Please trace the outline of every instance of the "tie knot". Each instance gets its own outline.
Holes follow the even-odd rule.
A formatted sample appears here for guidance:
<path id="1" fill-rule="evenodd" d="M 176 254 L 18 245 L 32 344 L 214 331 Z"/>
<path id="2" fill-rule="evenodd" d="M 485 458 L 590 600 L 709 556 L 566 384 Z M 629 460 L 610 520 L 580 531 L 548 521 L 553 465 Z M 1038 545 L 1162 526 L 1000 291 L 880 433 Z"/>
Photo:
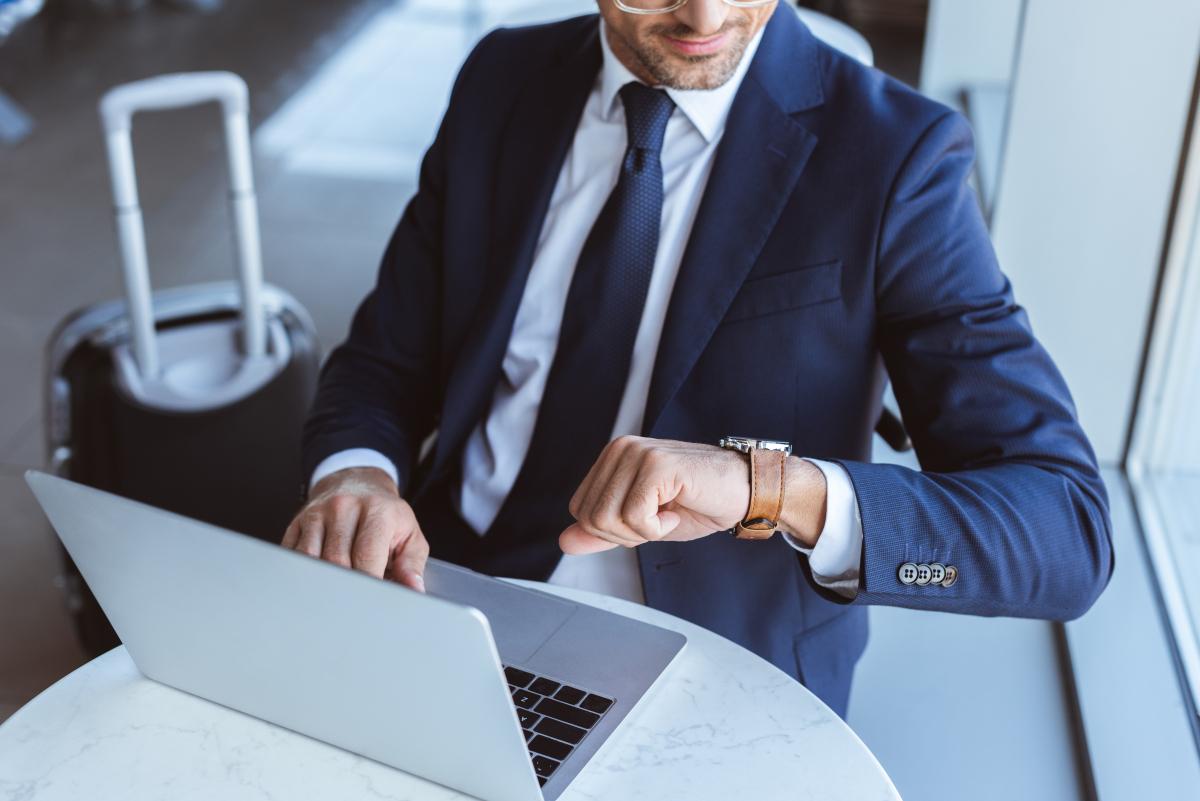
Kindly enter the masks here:
<path id="1" fill-rule="evenodd" d="M 619 93 L 625 110 L 629 147 L 660 153 L 662 148 L 667 122 L 674 108 L 674 104 L 665 91 L 651 88 L 638 82 L 630 82 L 621 88 Z"/>

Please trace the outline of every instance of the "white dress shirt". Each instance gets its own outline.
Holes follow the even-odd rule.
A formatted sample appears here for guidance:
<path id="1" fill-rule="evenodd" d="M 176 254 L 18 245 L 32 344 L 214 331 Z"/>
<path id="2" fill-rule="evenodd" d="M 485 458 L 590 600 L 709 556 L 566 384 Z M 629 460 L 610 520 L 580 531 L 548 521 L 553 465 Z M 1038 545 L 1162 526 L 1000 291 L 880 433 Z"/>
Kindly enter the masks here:
<path id="1" fill-rule="evenodd" d="M 470 434 L 463 453 L 463 481 L 458 498 L 460 515 L 476 532 L 486 532 L 516 479 L 529 445 L 556 347 L 574 267 L 593 224 L 617 183 L 627 143 L 624 109 L 617 92 L 636 77 L 613 55 L 601 20 L 602 69 L 593 88 L 551 198 L 488 415 Z M 664 177 L 664 199 L 659 244 L 627 381 L 611 437 L 640 433 L 654 364 L 673 287 L 733 100 L 761 40 L 762 31 L 749 44 L 738 69 L 729 81 L 715 90 L 665 90 L 676 106 L 667 124 L 661 158 Z M 845 470 L 833 463 L 809 460 L 824 472 L 828 491 L 826 521 L 815 548 L 809 550 L 785 534 L 790 545 L 807 554 L 817 582 L 851 598 L 857 593 L 863 532 L 853 487 Z M 549 582 L 595 591 L 642 603 L 644 599 L 635 550 L 621 547 L 592 555 L 563 555 Z M 395 466 L 382 454 L 369 449 L 354 449 L 331 455 L 317 466 L 310 483 L 346 467 L 373 465 L 397 477 Z"/>

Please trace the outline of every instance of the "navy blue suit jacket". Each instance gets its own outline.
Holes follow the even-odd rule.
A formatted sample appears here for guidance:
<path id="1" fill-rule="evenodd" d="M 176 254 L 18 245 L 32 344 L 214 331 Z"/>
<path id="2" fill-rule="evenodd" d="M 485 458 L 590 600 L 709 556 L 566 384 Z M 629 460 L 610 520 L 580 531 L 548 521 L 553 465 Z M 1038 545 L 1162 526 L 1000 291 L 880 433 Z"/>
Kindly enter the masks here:
<path id="1" fill-rule="evenodd" d="M 1061 375 L 1038 342 L 997 263 L 968 179 L 973 159 L 972 134 L 962 117 L 817 41 L 785 4 L 775 12 L 734 103 L 674 289 L 650 389 L 643 434 L 711 444 L 727 433 L 790 440 L 798 454 L 836 461 L 848 471 L 857 494 L 864 533 L 860 591 L 852 602 L 814 583 L 805 558 L 778 538 L 760 544 L 718 535 L 687 543 L 653 543 L 637 549 L 647 602 L 723 634 L 767 658 L 844 713 L 852 669 L 866 642 L 866 604 L 884 604 L 961 613 L 1065 619 L 1081 615 L 1103 589 L 1113 568 L 1105 490 Z M 479 44 L 460 71 L 442 126 L 421 167 L 419 188 L 390 241 L 373 291 L 358 310 L 348 339 L 328 360 L 305 438 L 306 468 L 342 448 L 374 447 L 398 465 L 402 490 L 411 500 L 455 475 L 467 434 L 487 411 L 550 196 L 601 62 L 595 15 L 541 26 L 494 31 Z M 872 435 L 888 375 L 924 470 L 869 463 Z M 896 569 L 908 561 L 955 564 L 961 577 L 949 588 L 902 584 Z M 436 429 L 436 446 L 418 465 L 421 442 Z M 437 556 L 438 530 L 425 530 Z"/>

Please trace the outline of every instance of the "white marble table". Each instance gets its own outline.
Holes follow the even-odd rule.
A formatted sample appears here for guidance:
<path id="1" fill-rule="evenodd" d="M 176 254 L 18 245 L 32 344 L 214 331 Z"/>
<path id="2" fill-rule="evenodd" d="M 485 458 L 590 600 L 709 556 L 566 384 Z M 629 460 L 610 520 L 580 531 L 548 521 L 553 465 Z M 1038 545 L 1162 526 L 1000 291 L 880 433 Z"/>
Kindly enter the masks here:
<path id="1" fill-rule="evenodd" d="M 137 670 L 124 648 L 117 648 L 57 682 L 0 726 L 0 799 L 7 801 L 204 800 L 393 799 L 411 801 L 448 801 L 464 795 L 146 679 Z M 685 633 L 689 646 L 561 797 L 565 800 L 755 799 L 883 801 L 900 797 L 879 763 L 852 730 L 815 696 L 772 665 L 723 638 L 664 613 L 616 599 L 547 585 L 537 587 Z"/>

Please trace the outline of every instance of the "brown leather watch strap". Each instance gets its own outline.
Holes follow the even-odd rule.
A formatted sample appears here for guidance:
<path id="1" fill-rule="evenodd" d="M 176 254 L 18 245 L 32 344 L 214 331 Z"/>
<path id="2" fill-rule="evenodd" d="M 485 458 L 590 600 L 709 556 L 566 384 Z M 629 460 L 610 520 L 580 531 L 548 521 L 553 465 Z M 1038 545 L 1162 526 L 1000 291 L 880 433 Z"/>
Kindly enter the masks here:
<path id="1" fill-rule="evenodd" d="M 749 507 L 745 519 L 736 526 L 736 536 L 740 539 L 770 539 L 778 525 L 783 509 L 786 483 L 785 474 L 787 454 L 782 451 L 756 448 L 751 448 L 749 452 L 751 487 Z"/>

